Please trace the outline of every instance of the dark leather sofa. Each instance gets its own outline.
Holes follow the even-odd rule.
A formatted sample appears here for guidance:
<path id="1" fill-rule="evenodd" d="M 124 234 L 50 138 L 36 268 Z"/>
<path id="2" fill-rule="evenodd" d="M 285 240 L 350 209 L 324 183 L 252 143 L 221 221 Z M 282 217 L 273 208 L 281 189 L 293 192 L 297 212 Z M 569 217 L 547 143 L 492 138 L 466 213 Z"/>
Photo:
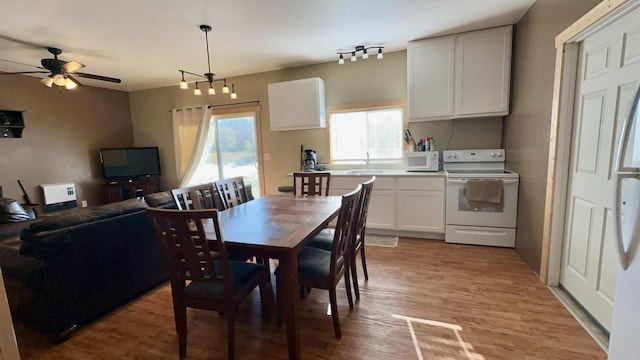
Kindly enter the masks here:
<path id="1" fill-rule="evenodd" d="M 155 238 L 152 226 L 145 213 L 147 202 L 143 199 L 133 199 L 91 208 L 69 210 L 16 224 L 0 225 L 0 259 L 12 313 L 18 318 L 51 335 L 54 340 L 63 340 L 73 333 L 77 327 L 86 324 L 149 290 L 168 279 L 168 274 L 160 244 Z M 159 196 L 146 198 L 156 206 L 165 207 L 174 206 L 170 194 L 163 193 Z M 9 236 L 16 229 L 21 230 L 20 238 Z M 13 227 L 9 231 L 3 227 Z"/>

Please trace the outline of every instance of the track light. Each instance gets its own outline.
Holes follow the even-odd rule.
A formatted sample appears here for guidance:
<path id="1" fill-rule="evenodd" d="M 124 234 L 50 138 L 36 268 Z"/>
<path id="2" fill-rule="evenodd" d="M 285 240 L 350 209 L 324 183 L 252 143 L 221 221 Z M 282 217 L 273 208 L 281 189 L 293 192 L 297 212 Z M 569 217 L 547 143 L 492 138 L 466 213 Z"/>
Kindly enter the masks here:
<path id="1" fill-rule="evenodd" d="M 202 95 L 202 90 L 198 88 L 198 84 L 208 83 L 209 85 L 207 91 L 208 95 L 215 95 L 216 91 L 214 88 L 214 82 L 224 82 L 224 86 L 222 89 L 222 93 L 229 93 L 229 87 L 227 86 L 226 79 L 215 79 L 215 74 L 211 70 L 209 47 L 208 34 L 212 29 L 210 25 L 200 25 L 199 29 L 205 33 L 205 37 L 207 56 L 208 72 L 202 75 L 183 70 L 178 70 L 181 74 L 181 80 L 179 85 L 180 89 L 189 89 L 189 86 L 185 79 L 185 73 L 191 75 L 206 79 L 205 81 L 198 81 L 194 82 L 195 86 L 194 95 Z M 229 96 L 233 99 L 237 99 L 237 95 L 235 91 Z M 233 89 L 234 85 L 235 84 L 231 84 Z"/>
<path id="2" fill-rule="evenodd" d="M 182 71 L 181 70 L 182 75 L 182 79 L 180 83 L 180 89 L 187 89 L 189 88 L 188 84 L 185 80 L 184 76 L 184 72 Z"/>
<path id="3" fill-rule="evenodd" d="M 237 95 L 235 91 L 235 87 L 233 83 L 232 85 L 232 91 L 230 95 L 230 98 L 233 99 L 237 99 Z"/>
<path id="4" fill-rule="evenodd" d="M 344 55 L 350 55 L 350 62 L 357 62 L 357 56 L 358 52 L 362 52 L 362 59 L 369 59 L 368 49 L 379 49 L 376 58 L 379 59 L 383 59 L 383 54 L 382 52 L 383 46 L 369 46 L 365 47 L 364 45 L 355 46 L 353 50 L 348 50 L 336 52 L 339 56 L 338 64 L 341 65 L 345 64 Z"/>

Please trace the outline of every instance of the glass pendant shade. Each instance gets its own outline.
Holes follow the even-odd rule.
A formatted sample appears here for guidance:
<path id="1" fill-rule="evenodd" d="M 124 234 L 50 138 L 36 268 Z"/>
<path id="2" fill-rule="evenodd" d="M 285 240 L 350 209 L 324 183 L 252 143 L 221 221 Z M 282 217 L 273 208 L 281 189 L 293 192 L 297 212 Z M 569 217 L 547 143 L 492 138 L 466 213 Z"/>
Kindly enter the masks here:
<path id="1" fill-rule="evenodd" d="M 67 80 L 62 74 L 57 74 L 53 76 L 53 83 L 58 86 L 63 86 L 66 84 Z"/>
<path id="2" fill-rule="evenodd" d="M 182 80 L 179 85 L 180 89 L 187 89 L 189 88 L 188 83 L 184 80 Z"/>
<path id="3" fill-rule="evenodd" d="M 339 65 L 343 65 L 345 63 L 343 55 L 341 53 L 338 63 Z"/>
<path id="4" fill-rule="evenodd" d="M 73 80 L 69 79 L 67 79 L 67 81 L 65 85 L 65 88 L 68 90 L 76 89 L 77 85 Z"/>
<path id="5" fill-rule="evenodd" d="M 383 57 L 382 49 L 379 49 L 378 51 L 377 58 L 378 60 L 383 59 L 384 55 Z"/>
<path id="6" fill-rule="evenodd" d="M 225 84 L 227 83 L 225 83 L 222 89 L 222 93 L 229 93 L 229 87 Z"/>
<path id="7" fill-rule="evenodd" d="M 53 78 L 50 76 L 48 76 L 40 80 L 41 83 L 48 87 L 52 87 L 52 86 L 54 82 Z"/>
<path id="8" fill-rule="evenodd" d="M 356 58 L 355 52 L 353 52 L 350 59 L 351 61 L 352 62 L 358 61 L 357 60 L 357 56 Z"/>
<path id="9" fill-rule="evenodd" d="M 200 89 L 196 87 L 194 90 L 194 95 L 200 96 L 201 94 L 202 96 L 202 93 Z"/>
<path id="10" fill-rule="evenodd" d="M 365 49 L 362 56 L 362 59 L 368 59 L 369 56 L 366 49 Z"/>
<path id="11" fill-rule="evenodd" d="M 232 84 L 232 90 L 230 96 L 231 99 L 237 99 L 237 95 L 235 91 L 235 86 L 236 85 Z"/>
<path id="12" fill-rule="evenodd" d="M 215 95 L 216 93 L 215 89 L 212 87 L 214 86 L 210 86 L 208 89 L 208 95 Z"/>

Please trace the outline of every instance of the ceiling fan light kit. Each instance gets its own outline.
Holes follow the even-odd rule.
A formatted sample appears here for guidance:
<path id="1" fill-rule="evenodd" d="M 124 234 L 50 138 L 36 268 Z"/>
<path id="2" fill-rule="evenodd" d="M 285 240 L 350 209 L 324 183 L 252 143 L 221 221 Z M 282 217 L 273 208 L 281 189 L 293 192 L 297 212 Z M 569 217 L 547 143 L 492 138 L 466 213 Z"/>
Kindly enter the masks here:
<path id="1" fill-rule="evenodd" d="M 376 58 L 379 60 L 384 58 L 382 50 L 385 46 L 370 46 L 358 45 L 352 50 L 340 51 L 336 53 L 339 55 L 338 65 L 343 65 L 345 62 L 344 55 L 350 55 L 350 62 L 357 62 L 357 53 L 362 52 L 361 58 L 364 60 L 369 58 L 368 49 L 378 49 Z"/>
<path id="2" fill-rule="evenodd" d="M 39 71 L 31 71 L 0 73 L 0 75 L 43 73 L 49 73 L 50 74 L 39 81 L 47 87 L 53 87 L 53 85 L 66 88 L 68 91 L 83 85 L 79 81 L 74 78 L 71 74 L 78 77 L 86 78 L 117 83 L 121 83 L 120 79 L 98 75 L 85 73 L 76 72 L 86 66 L 76 61 L 65 61 L 57 58 L 62 52 L 59 48 L 47 47 L 47 51 L 52 54 L 54 58 L 47 58 L 41 59 L 41 66 L 29 65 L 41 70 Z"/>
<path id="3" fill-rule="evenodd" d="M 223 82 L 224 84 L 221 92 L 226 94 L 230 93 L 230 99 L 237 99 L 237 96 L 234 84 L 231 84 L 231 93 L 227 84 L 226 79 L 216 79 L 215 74 L 211 71 L 208 33 L 213 29 L 208 25 L 200 25 L 200 29 L 205 33 L 205 37 L 207 56 L 208 72 L 202 75 L 190 72 L 182 69 L 178 70 L 181 74 L 182 78 L 179 85 L 179 88 L 185 90 L 190 88 L 189 85 L 185 79 L 185 74 L 196 76 L 205 79 L 205 80 L 193 82 L 195 87 L 193 93 L 198 96 L 202 95 L 202 91 L 197 85 L 208 83 L 207 95 L 215 95 L 216 92 L 213 86 L 215 82 Z"/>
<path id="4" fill-rule="evenodd" d="M 50 73 L 39 81 L 46 87 L 52 87 L 54 85 L 71 90 L 83 85 L 70 74 L 75 76 L 90 79 L 119 83 L 123 82 L 119 79 L 106 76 L 76 72 L 85 66 L 77 61 L 66 61 L 58 59 L 58 55 L 62 54 L 62 50 L 52 47 L 48 47 L 47 51 L 53 55 L 53 59 L 43 59 L 39 61 L 42 66 L 30 65 L 41 70 L 38 71 L 25 71 L 5 73 L 0 73 L 0 75 L 29 74 L 43 74 Z M 14 62 L 16 61 L 2 60 L 5 61 Z"/>

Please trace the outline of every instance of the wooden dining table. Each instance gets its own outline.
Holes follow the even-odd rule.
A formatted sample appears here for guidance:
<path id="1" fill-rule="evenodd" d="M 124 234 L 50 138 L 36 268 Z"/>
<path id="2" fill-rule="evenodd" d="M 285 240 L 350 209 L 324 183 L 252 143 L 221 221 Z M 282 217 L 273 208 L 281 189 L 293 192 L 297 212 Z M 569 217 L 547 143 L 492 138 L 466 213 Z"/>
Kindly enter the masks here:
<path id="1" fill-rule="evenodd" d="M 301 197 L 281 196 L 266 196 L 241 204 L 219 213 L 219 224 L 223 238 L 228 246 L 247 250 L 256 256 L 270 258 L 279 260 L 280 274 L 279 279 L 282 283 L 283 312 L 290 359 L 299 359 L 301 354 L 300 343 L 300 327 L 297 256 L 305 244 L 322 230 L 339 213 L 342 196 Z"/>

